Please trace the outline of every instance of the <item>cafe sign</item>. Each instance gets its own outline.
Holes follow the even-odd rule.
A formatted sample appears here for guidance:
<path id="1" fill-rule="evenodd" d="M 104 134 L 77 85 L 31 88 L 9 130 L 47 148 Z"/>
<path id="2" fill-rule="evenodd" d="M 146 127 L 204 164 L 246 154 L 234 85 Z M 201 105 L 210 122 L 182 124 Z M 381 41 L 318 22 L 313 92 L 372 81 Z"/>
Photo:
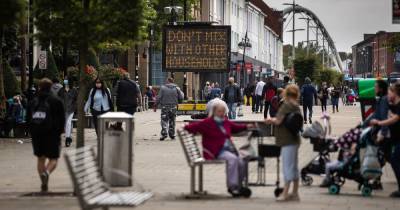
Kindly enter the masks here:
<path id="1" fill-rule="evenodd" d="M 187 72 L 229 72 L 230 68 L 230 38 L 231 30 L 230 26 L 193 25 L 180 25 L 176 26 L 165 26 L 163 30 L 163 58 L 162 62 L 163 66 L 163 71 L 174 72 L 184 71 Z"/>

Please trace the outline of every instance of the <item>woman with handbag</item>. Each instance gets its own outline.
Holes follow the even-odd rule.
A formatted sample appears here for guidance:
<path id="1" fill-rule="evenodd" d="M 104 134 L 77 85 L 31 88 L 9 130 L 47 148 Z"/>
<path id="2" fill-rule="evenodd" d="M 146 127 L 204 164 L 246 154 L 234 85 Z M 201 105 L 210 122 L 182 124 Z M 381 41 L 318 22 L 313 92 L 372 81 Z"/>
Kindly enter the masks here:
<path id="1" fill-rule="evenodd" d="M 283 192 L 281 194 L 277 199 L 277 201 L 288 201 L 290 200 L 299 201 L 298 189 L 299 185 L 298 153 L 300 142 L 300 138 L 299 131 L 293 131 L 293 127 L 297 126 L 298 122 L 293 126 L 288 125 L 287 119 L 290 115 L 291 117 L 290 121 L 300 121 L 301 126 L 302 117 L 298 118 L 291 116 L 294 112 L 297 116 L 301 116 L 301 111 L 299 107 L 298 99 L 300 95 L 299 88 L 295 85 L 288 85 L 285 90 L 283 94 L 283 102 L 279 109 L 277 114 L 275 118 L 268 118 L 266 121 L 267 124 L 271 124 L 275 125 L 275 130 L 276 144 L 281 147 L 282 162 L 284 179 L 285 183 Z M 293 189 L 292 194 L 289 194 L 290 183 L 293 183 Z"/>
<path id="2" fill-rule="evenodd" d="M 239 156 L 238 152 L 231 139 L 232 133 L 237 133 L 253 127 L 253 124 L 243 125 L 238 125 L 228 120 L 227 116 L 228 108 L 225 102 L 219 99 L 214 99 L 212 105 L 209 117 L 199 122 L 195 122 L 185 126 L 184 129 L 191 133 L 202 135 L 203 155 L 205 159 L 210 160 L 215 159 L 226 160 L 228 164 L 227 167 L 227 178 L 228 192 L 234 197 L 250 197 L 251 193 L 250 189 L 247 188 L 242 185 L 247 175 L 247 163 Z"/>

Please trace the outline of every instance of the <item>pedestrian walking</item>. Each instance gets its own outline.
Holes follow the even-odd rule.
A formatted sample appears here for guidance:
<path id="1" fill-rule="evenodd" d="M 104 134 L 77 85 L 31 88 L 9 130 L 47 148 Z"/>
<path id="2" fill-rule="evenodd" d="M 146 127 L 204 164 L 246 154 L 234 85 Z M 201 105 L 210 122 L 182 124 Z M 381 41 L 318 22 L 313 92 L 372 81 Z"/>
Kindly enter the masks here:
<path id="1" fill-rule="evenodd" d="M 290 79 L 289 76 L 284 76 L 283 81 L 281 88 L 285 89 L 287 85 L 288 87 Z"/>
<path id="2" fill-rule="evenodd" d="M 339 112 L 338 106 L 339 106 L 340 90 L 337 86 L 333 86 L 335 87 L 331 90 L 331 100 L 333 113 L 338 112 Z"/>
<path id="3" fill-rule="evenodd" d="M 37 158 L 37 169 L 41 182 L 41 191 L 47 193 L 50 174 L 55 170 L 61 151 L 61 134 L 63 133 L 65 121 L 65 113 L 62 101 L 57 97 L 51 93 L 52 81 L 46 78 L 39 81 L 39 90 L 37 94 L 28 106 L 27 116 L 30 127 L 30 131 L 32 139 L 33 151 L 34 154 Z"/>
<path id="4" fill-rule="evenodd" d="M 220 98 L 222 93 L 221 88 L 220 88 L 218 83 L 215 83 L 213 87 L 212 87 L 210 91 L 209 98 L 211 100 L 215 98 Z"/>
<path id="5" fill-rule="evenodd" d="M 298 102 L 299 94 L 300 96 L 299 88 L 295 85 L 288 85 L 283 93 L 284 97 L 283 102 L 277 113 L 276 118 L 268 118 L 266 121 L 267 124 L 272 124 L 276 126 L 275 130 L 276 144 L 281 147 L 282 164 L 284 179 L 284 189 L 280 196 L 276 199 L 279 201 L 300 200 L 298 192 L 299 182 L 298 155 L 298 151 L 300 143 L 300 134 L 293 134 L 286 126 L 285 119 L 289 113 L 301 113 Z M 289 188 L 293 182 L 293 187 L 292 194 L 289 194 Z"/>
<path id="6" fill-rule="evenodd" d="M 265 82 L 260 79 L 257 83 L 256 85 L 255 92 L 256 101 L 255 106 L 255 113 L 262 112 L 263 112 L 263 104 L 264 100 L 263 93 L 263 89 L 265 85 Z"/>
<path id="7" fill-rule="evenodd" d="M 239 104 L 241 101 L 241 92 L 239 86 L 235 84 L 234 78 L 232 77 L 230 77 L 228 81 L 228 85 L 225 87 L 224 94 L 224 100 L 227 104 L 229 110 L 228 115 L 229 119 L 236 119 L 236 109 Z"/>
<path id="8" fill-rule="evenodd" d="M 58 95 L 58 91 L 64 86 L 62 85 L 61 85 L 59 80 L 58 78 L 54 78 L 53 80 L 52 78 L 52 83 L 53 83 L 51 87 L 51 93 L 55 95 L 56 96 Z"/>
<path id="9" fill-rule="evenodd" d="M 98 133 L 98 126 L 97 122 L 98 116 L 113 110 L 114 109 L 111 97 L 111 93 L 109 89 L 105 87 L 103 80 L 99 78 L 97 78 L 94 82 L 92 89 L 90 90 L 88 99 L 86 102 L 84 109 L 86 113 L 91 113 L 93 122 L 95 129 L 97 135 Z"/>
<path id="10" fill-rule="evenodd" d="M 159 104 L 161 107 L 161 129 L 162 127 L 160 141 L 164 141 L 168 135 L 173 141 L 175 138 L 175 130 L 176 116 L 177 106 L 179 102 L 183 100 L 184 96 L 182 91 L 180 89 L 174 82 L 174 78 L 168 78 L 165 85 L 161 86 L 161 88 L 157 97 L 156 104 Z M 156 111 L 156 105 L 153 111 Z"/>
<path id="11" fill-rule="evenodd" d="M 63 82 L 65 86 L 58 91 L 58 96 L 61 100 L 63 102 L 65 113 L 65 146 L 68 147 L 71 145 L 72 141 L 72 128 L 73 130 L 72 121 L 75 112 L 77 108 L 77 101 L 78 93 L 76 89 L 74 88 L 72 82 L 65 78 Z"/>
<path id="12" fill-rule="evenodd" d="M 241 124 L 242 125 L 236 124 L 230 121 L 226 117 L 228 110 L 226 103 L 218 99 L 214 100 L 211 109 L 210 117 L 209 117 L 199 122 L 195 122 L 185 126 L 184 129 L 191 133 L 202 135 L 203 155 L 205 159 L 210 160 L 218 159 L 227 161 L 227 166 L 226 170 L 227 176 L 227 183 L 228 191 L 233 197 L 246 196 L 245 194 L 251 194 L 251 190 L 243 186 L 244 181 L 247 176 L 247 162 L 239 156 L 238 151 L 232 141 L 231 138 L 232 133 L 237 133 L 253 127 L 255 127 L 251 124 L 247 125 Z"/>
<path id="13" fill-rule="evenodd" d="M 262 94 L 264 97 L 264 118 L 265 120 L 268 116 L 268 112 L 271 106 L 272 98 L 277 95 L 277 90 L 276 86 L 272 84 L 271 78 L 268 78 L 266 83 L 263 88 Z"/>
<path id="14" fill-rule="evenodd" d="M 303 109 L 304 123 L 307 124 L 307 110 L 308 112 L 308 119 L 310 124 L 312 123 L 313 105 L 315 103 L 317 103 L 317 92 L 315 88 L 311 83 L 311 79 L 309 77 L 305 77 L 305 82 L 301 89 L 301 99 L 303 107 Z"/>
<path id="15" fill-rule="evenodd" d="M 211 89 L 211 86 L 209 81 L 207 81 L 205 86 L 203 90 L 203 95 L 205 100 L 209 101 L 210 100 L 209 97 Z"/>
<path id="16" fill-rule="evenodd" d="M 117 83 L 115 88 L 116 92 L 116 102 L 117 110 L 120 112 L 124 112 L 129 114 L 132 115 L 137 111 L 138 104 L 142 104 L 142 95 L 138 84 L 134 81 L 130 79 L 129 73 L 125 73 L 122 79 Z"/>
<path id="17" fill-rule="evenodd" d="M 318 97 L 320 101 L 321 105 L 322 112 L 326 112 L 327 110 L 327 102 L 329 98 L 329 94 L 328 89 L 326 82 L 323 82 L 321 86 L 318 91 Z"/>
<path id="18" fill-rule="evenodd" d="M 271 103 L 270 107 L 269 114 L 271 118 L 276 116 L 277 112 L 278 112 L 279 108 L 283 102 L 283 97 L 284 89 L 282 88 L 278 88 L 277 90 L 277 94 L 271 99 Z"/>
<path id="19" fill-rule="evenodd" d="M 371 120 L 370 124 L 378 126 L 389 126 L 390 134 L 390 142 L 392 146 L 392 150 L 391 154 L 390 161 L 392 167 L 397 181 L 397 185 L 398 189 L 389 195 L 392 197 L 400 198 L 400 83 L 396 83 L 389 87 L 388 97 L 390 105 L 389 110 L 390 108 L 391 115 L 388 119 L 384 120 L 379 120 L 375 119 Z"/>

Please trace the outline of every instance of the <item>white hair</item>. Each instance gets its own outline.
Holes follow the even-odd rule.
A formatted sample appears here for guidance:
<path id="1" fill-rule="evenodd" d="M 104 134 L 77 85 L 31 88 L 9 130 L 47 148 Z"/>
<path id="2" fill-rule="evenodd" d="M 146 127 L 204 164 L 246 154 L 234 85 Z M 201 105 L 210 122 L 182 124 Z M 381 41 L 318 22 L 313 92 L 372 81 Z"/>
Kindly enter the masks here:
<path id="1" fill-rule="evenodd" d="M 216 98 L 211 100 L 207 103 L 206 110 L 207 114 L 208 112 L 208 116 L 213 116 L 214 113 L 213 113 L 216 106 L 220 106 L 224 108 L 225 110 L 225 115 L 227 115 L 229 110 L 227 104 L 222 100 L 218 98 Z"/>

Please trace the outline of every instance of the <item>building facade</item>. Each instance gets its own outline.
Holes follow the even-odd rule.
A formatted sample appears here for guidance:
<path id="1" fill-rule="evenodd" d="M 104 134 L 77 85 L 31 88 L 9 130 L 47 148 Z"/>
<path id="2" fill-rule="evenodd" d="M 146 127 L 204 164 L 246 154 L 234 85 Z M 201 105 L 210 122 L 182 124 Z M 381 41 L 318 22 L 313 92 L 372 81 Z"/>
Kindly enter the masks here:
<path id="1" fill-rule="evenodd" d="M 388 43 L 392 37 L 397 33 L 391 32 L 380 31 L 375 34 L 364 34 L 364 40 L 358 43 L 352 47 L 353 59 L 352 61 L 353 65 L 353 76 L 366 78 L 371 77 L 387 77 L 394 73 L 400 73 L 400 51 L 393 51 L 388 45 Z"/>
<path id="2" fill-rule="evenodd" d="M 234 76 L 238 82 L 243 86 L 255 80 L 269 76 L 279 77 L 280 73 L 283 75 L 283 61 L 282 20 L 281 12 L 273 10 L 261 0 L 202 0 L 202 21 L 210 21 L 222 25 L 231 25 L 231 71 L 229 73 L 209 73 L 201 76 L 201 83 L 205 83 L 205 81 L 211 81 L 224 84 L 229 76 Z M 246 48 L 245 53 L 245 62 L 243 65 L 243 55 L 244 49 L 239 46 L 239 43 L 245 41 L 246 34 L 251 47 Z"/>

